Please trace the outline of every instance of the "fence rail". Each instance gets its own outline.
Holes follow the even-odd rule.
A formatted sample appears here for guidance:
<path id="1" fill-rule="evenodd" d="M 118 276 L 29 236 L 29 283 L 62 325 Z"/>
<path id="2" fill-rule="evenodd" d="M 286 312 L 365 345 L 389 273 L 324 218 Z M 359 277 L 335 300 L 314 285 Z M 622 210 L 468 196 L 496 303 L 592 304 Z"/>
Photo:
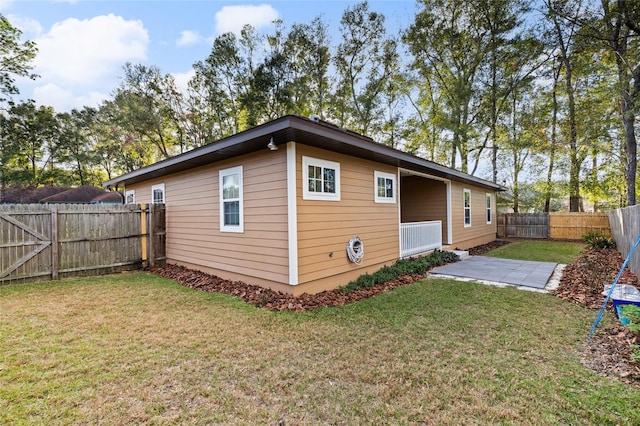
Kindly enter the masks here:
<path id="1" fill-rule="evenodd" d="M 31 281 L 81 275 L 93 275 L 127 269 L 134 269 L 146 264 L 151 264 L 164 259 L 164 205 L 93 205 L 71 204 L 26 204 L 22 205 L 0 205 L 0 284 Z"/>
<path id="2" fill-rule="evenodd" d="M 428 251 L 442 248 L 442 221 L 430 221 L 424 222 L 401 223 L 401 257 L 405 257 L 420 254 Z"/>
<path id="3" fill-rule="evenodd" d="M 598 232 L 607 236 L 611 236 L 611 228 L 609 224 L 609 216 L 607 212 L 583 212 L 577 213 L 559 212 L 551 213 L 508 213 L 498 215 L 498 236 L 502 238 L 516 237 L 525 238 L 546 238 L 568 240 L 580 240 L 587 232 Z"/>

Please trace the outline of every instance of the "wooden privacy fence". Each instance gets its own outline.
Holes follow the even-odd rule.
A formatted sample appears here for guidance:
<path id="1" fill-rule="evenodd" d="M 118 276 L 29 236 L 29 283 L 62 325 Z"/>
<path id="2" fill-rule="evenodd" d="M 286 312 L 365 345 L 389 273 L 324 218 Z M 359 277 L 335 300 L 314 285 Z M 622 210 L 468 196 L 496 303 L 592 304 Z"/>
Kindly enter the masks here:
<path id="1" fill-rule="evenodd" d="M 559 212 L 551 213 L 510 213 L 498 215 L 498 236 L 502 238 L 508 237 L 531 238 L 546 238 L 564 240 L 579 240 L 589 232 L 598 232 L 607 236 L 611 236 L 611 228 L 609 224 L 609 216 L 607 212 L 583 212 L 577 213 Z"/>
<path id="2" fill-rule="evenodd" d="M 636 205 L 609 211 L 609 220 L 611 224 L 611 233 L 616 243 L 616 247 L 626 259 L 632 247 L 640 234 L 640 205 Z M 640 274 L 640 251 L 638 248 L 630 259 L 628 266 L 630 270 L 636 274 Z"/>
<path id="3" fill-rule="evenodd" d="M 165 256 L 164 229 L 165 210 L 163 205 L 130 205 L 40 204 L 0 205 L 0 284 L 18 281 L 22 282 L 82 275 L 94 275 L 141 267 L 163 261 Z"/>

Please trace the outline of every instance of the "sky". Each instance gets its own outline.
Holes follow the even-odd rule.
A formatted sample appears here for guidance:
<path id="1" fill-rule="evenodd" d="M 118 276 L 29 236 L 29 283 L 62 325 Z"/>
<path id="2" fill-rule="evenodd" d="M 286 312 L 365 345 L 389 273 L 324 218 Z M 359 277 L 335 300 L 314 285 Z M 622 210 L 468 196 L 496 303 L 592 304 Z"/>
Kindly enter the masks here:
<path id="1" fill-rule="evenodd" d="M 336 45 L 340 40 L 339 25 L 341 17 L 346 8 L 355 5 L 360 1 L 339 0 L 310 1 L 304 0 L 236 1 L 210 0 L 139 0 L 119 1 L 97 0 L 0 0 L 0 11 L 12 25 L 23 31 L 23 40 L 33 40 L 39 49 L 32 71 L 41 76 L 36 80 L 16 79 L 21 94 L 14 99 L 34 99 L 38 105 L 53 106 L 58 113 L 89 106 L 96 107 L 103 101 L 111 98 L 123 74 L 122 68 L 127 62 L 159 67 L 162 73 L 171 73 L 179 85 L 185 85 L 193 71 L 191 66 L 196 62 L 206 59 L 216 36 L 226 32 L 238 33 L 245 24 L 250 24 L 261 32 L 269 32 L 275 19 L 281 19 L 287 28 L 296 23 L 309 23 L 319 15 L 328 24 L 332 42 Z M 417 9 L 415 0 L 369 0 L 369 9 L 385 14 L 387 30 L 392 34 L 411 24 Z"/>

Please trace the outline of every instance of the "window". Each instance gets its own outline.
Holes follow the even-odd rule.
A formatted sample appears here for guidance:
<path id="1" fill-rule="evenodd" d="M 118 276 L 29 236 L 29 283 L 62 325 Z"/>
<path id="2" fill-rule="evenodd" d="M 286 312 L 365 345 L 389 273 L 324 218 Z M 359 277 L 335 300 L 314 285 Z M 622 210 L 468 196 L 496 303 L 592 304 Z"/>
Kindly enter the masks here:
<path id="1" fill-rule="evenodd" d="M 492 198 L 491 194 L 487 193 L 486 196 L 486 214 L 487 224 L 491 224 L 492 222 Z"/>
<path id="2" fill-rule="evenodd" d="M 125 204 L 135 204 L 135 190 L 127 190 L 125 193 Z"/>
<path id="3" fill-rule="evenodd" d="M 303 199 L 338 201 L 340 200 L 340 167 L 339 163 L 303 156 Z"/>
<path id="4" fill-rule="evenodd" d="M 464 226 L 467 227 L 471 226 L 471 191 L 468 189 L 463 189 L 464 211 Z"/>
<path id="5" fill-rule="evenodd" d="M 395 195 L 396 179 L 395 175 L 389 173 L 374 171 L 375 199 L 375 203 L 395 203 Z"/>
<path id="6" fill-rule="evenodd" d="M 164 195 L 165 191 L 165 187 L 164 183 L 160 183 L 162 184 L 153 185 L 152 188 L 152 203 L 157 204 L 161 204 L 165 202 L 165 198 Z"/>
<path id="7" fill-rule="evenodd" d="M 232 168 L 219 171 L 220 216 L 220 231 L 225 232 L 243 232 L 243 170 L 242 166 Z"/>

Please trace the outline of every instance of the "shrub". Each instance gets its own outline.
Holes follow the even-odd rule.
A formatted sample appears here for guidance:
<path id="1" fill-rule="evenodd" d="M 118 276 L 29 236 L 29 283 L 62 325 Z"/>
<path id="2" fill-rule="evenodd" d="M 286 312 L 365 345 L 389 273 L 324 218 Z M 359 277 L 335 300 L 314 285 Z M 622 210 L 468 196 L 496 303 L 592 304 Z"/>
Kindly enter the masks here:
<path id="1" fill-rule="evenodd" d="M 615 248 L 616 244 L 614 240 L 610 237 L 608 237 L 597 231 L 593 231 L 583 235 L 582 240 L 587 244 L 589 248 L 594 249 L 602 249 Z"/>
<path id="2" fill-rule="evenodd" d="M 452 252 L 434 251 L 428 255 L 417 258 L 403 259 L 398 260 L 391 266 L 385 266 L 371 275 L 367 274 L 362 275 L 355 280 L 350 282 L 345 286 L 341 287 L 342 291 L 350 292 L 362 288 L 370 287 L 391 281 L 403 275 L 410 274 L 423 274 L 432 267 L 454 262 L 459 260 L 458 256 Z"/>

